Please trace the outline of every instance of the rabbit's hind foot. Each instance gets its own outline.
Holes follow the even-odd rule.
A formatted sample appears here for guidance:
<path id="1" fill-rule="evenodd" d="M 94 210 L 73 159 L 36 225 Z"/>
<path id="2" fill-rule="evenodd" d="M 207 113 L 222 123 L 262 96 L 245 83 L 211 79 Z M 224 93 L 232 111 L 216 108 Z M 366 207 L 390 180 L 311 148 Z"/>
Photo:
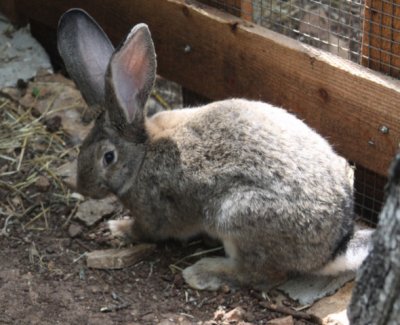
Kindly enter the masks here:
<path id="1" fill-rule="evenodd" d="M 235 274 L 235 267 L 232 259 L 223 257 L 214 257 L 212 258 L 204 258 L 197 262 L 193 265 L 183 270 L 183 276 L 186 282 L 194 289 L 215 291 L 219 289 L 224 285 L 228 285 L 229 287 L 236 286 L 234 274 Z"/>
<path id="2" fill-rule="evenodd" d="M 211 258 L 204 258 L 193 265 L 183 270 L 183 276 L 187 284 L 195 289 L 215 291 L 226 285 L 231 288 L 236 288 L 240 286 L 248 286 L 261 291 L 266 292 L 270 291 L 278 285 L 281 284 L 287 280 L 287 273 L 282 271 L 274 271 L 267 266 L 262 268 L 254 270 L 235 262 L 235 259 L 226 257 L 215 257 Z"/>

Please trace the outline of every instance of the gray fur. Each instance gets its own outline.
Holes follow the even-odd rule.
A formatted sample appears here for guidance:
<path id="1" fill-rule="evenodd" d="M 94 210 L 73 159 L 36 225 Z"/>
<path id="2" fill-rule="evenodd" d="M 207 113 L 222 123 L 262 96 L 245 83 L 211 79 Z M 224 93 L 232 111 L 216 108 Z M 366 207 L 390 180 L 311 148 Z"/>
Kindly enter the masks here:
<path id="1" fill-rule="evenodd" d="M 58 25 L 58 50 L 65 63 L 68 72 L 82 91 L 85 99 L 89 105 L 104 105 L 104 92 L 105 82 L 104 77 L 107 66 L 114 51 L 114 47 L 99 25 L 85 11 L 78 9 L 71 9 L 64 14 L 61 18 Z"/>
<path id="2" fill-rule="evenodd" d="M 353 233 L 353 170 L 345 160 L 334 152 L 328 142 L 296 117 L 282 109 L 264 103 L 239 99 L 231 99 L 192 109 L 161 112 L 145 119 L 144 102 L 136 101 L 135 113 L 131 122 L 116 97 L 116 91 L 126 80 L 111 77 L 109 68 L 106 74 L 105 111 L 96 122 L 95 126 L 82 145 L 78 161 L 78 187 L 82 194 L 98 198 L 114 192 L 131 212 L 134 221 L 132 227 L 120 229 L 134 241 L 155 241 L 170 238 L 184 239 L 198 234 L 205 233 L 223 242 L 227 257 L 203 259 L 184 270 L 183 274 L 187 282 L 195 288 L 216 290 L 224 283 L 252 285 L 268 288 L 280 282 L 291 272 L 316 272 L 334 259 L 344 249 Z M 153 45 L 145 43 L 151 57 L 141 73 L 147 73 L 145 84 L 132 89 L 141 99 L 147 97 L 155 75 L 155 57 Z M 116 158 L 114 162 L 105 167 L 104 153 L 114 151 Z M 118 52 L 135 57 L 135 51 L 124 45 Z M 142 38 L 144 42 L 151 42 L 151 38 Z M 111 66 L 120 64 L 111 60 Z M 133 74 L 134 85 L 138 83 Z M 119 228 L 115 222 L 113 228 Z"/>

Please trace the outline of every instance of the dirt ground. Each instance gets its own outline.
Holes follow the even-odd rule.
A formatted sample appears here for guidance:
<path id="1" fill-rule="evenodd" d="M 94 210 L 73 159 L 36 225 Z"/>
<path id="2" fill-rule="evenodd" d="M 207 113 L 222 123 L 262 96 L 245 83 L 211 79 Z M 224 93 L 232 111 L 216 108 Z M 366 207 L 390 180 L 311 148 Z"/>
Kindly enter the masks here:
<path id="1" fill-rule="evenodd" d="M 235 292 L 222 292 L 214 293 L 194 291 L 187 287 L 179 273 L 171 271 L 169 265 L 194 251 L 198 245 L 185 247 L 177 243 L 160 244 L 154 253 L 135 265 L 121 270 L 103 270 L 87 269 L 84 258 L 79 258 L 85 251 L 98 249 L 99 245 L 83 237 L 71 239 L 63 228 L 61 220 L 55 215 L 49 217 L 49 229 L 44 231 L 22 230 L 17 226 L 13 228 L 9 236 L 0 238 L 1 251 L 0 256 L 0 324 L 205 324 L 234 324 L 247 322 L 255 324 L 266 324 L 268 320 L 280 317 L 278 313 L 271 313 L 259 303 L 263 300 L 258 293 L 250 290 L 242 290 Z M 224 312 L 214 317 L 217 310 L 229 311 L 237 307 L 243 308 L 244 313 L 225 322 L 222 320 Z M 307 322 L 296 322 L 301 325 Z"/>
<path id="2" fill-rule="evenodd" d="M 277 324 L 314 324 L 320 321 L 315 319 L 306 320 L 303 313 L 297 313 L 292 309 L 288 312 L 279 313 L 270 306 L 277 301 L 274 292 L 267 296 L 249 289 L 234 290 L 227 288 L 220 292 L 201 292 L 191 289 L 184 283 L 179 269 L 196 261 L 199 257 L 186 258 L 195 253 L 201 253 L 209 248 L 199 240 L 189 243 L 166 242 L 158 244 L 154 252 L 136 264 L 119 270 L 107 270 L 91 269 L 87 267 L 85 253 L 109 247 L 99 235 L 99 228 L 105 219 L 118 217 L 124 213 L 117 205 L 111 213 L 101 216 L 90 226 L 76 218 L 85 199 L 73 191 L 74 172 L 69 171 L 69 178 L 59 172 L 60 167 L 70 164 L 75 160 L 80 142 L 90 127 L 81 121 L 92 117 L 86 117 L 86 106 L 73 84 L 61 76 L 43 73 L 30 83 L 19 82 L 17 88 L 1 89 L 0 94 L 0 309 L 0 324 L 219 324 L 266 324 L 272 319 Z M 168 97 L 170 91 L 153 93 L 153 100 L 165 107 L 179 105 L 175 100 Z M 289 309 L 291 302 L 283 300 L 283 307 Z M 296 314 L 292 321 L 291 313 Z"/>

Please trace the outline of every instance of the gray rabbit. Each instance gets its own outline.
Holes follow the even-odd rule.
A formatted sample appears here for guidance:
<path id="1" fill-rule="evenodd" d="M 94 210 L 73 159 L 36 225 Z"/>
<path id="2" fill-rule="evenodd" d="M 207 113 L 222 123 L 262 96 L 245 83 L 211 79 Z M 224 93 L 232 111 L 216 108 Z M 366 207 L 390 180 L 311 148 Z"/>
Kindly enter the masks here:
<path id="1" fill-rule="evenodd" d="M 265 103 L 240 99 L 224 100 L 197 108 L 166 111 L 147 117 L 144 108 L 154 83 L 156 72 L 156 54 L 148 27 L 144 24 L 136 24 L 121 46 L 115 50 L 105 33 L 86 12 L 73 8 L 60 18 L 58 33 L 58 48 L 68 71 L 80 89 L 89 105 L 104 108 L 82 146 L 78 160 L 78 188 L 81 193 L 96 198 L 101 198 L 111 193 L 115 194 L 131 212 L 133 219 L 108 222 L 113 235 L 126 235 L 134 242 L 163 240 L 169 238 L 186 239 L 199 234 L 205 234 L 222 241 L 226 257 L 204 258 L 183 271 L 183 276 L 189 285 L 198 289 L 218 290 L 223 284 L 246 285 L 267 289 L 277 285 L 293 273 L 312 273 L 329 274 L 356 269 L 368 252 L 370 231 L 358 231 L 355 236 L 353 212 L 353 170 L 345 160 L 334 152 L 328 142 L 296 117 L 282 109 Z"/>

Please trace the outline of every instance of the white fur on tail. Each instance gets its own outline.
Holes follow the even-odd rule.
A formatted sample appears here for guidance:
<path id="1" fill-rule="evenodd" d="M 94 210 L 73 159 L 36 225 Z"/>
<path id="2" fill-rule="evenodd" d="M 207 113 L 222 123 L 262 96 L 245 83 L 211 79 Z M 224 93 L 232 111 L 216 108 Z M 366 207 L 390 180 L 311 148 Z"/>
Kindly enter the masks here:
<path id="1" fill-rule="evenodd" d="M 374 231 L 370 229 L 365 229 L 361 230 L 357 230 L 352 238 L 349 243 L 347 250 L 343 253 L 337 257 L 315 273 L 321 275 L 336 275 L 342 272 L 351 271 L 355 271 L 359 268 L 366 257 L 370 251 L 371 247 L 371 237 Z"/>

